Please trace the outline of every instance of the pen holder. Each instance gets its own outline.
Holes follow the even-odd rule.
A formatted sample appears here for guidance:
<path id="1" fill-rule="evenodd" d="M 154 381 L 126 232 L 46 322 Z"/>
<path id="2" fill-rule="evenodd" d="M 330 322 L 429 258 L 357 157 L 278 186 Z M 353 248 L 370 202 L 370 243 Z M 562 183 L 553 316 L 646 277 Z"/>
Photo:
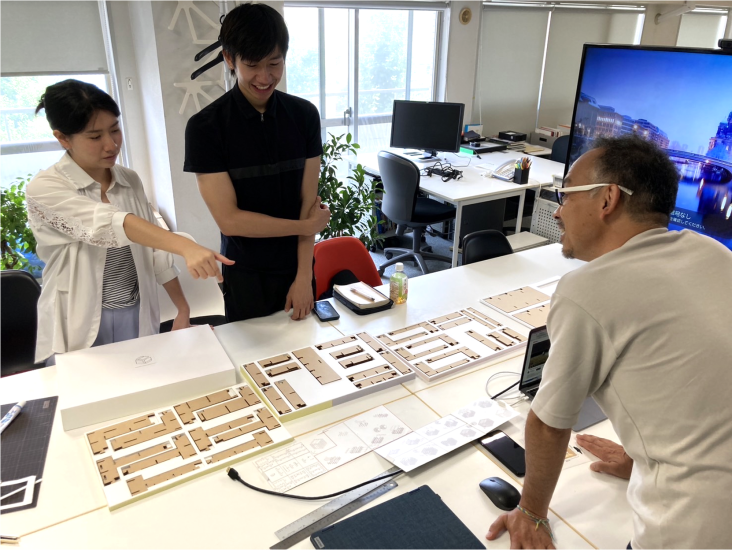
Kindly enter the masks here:
<path id="1" fill-rule="evenodd" d="M 516 168 L 514 172 L 513 181 L 517 184 L 527 184 L 529 180 L 529 173 L 530 169 L 528 168 L 524 169 L 520 169 Z"/>

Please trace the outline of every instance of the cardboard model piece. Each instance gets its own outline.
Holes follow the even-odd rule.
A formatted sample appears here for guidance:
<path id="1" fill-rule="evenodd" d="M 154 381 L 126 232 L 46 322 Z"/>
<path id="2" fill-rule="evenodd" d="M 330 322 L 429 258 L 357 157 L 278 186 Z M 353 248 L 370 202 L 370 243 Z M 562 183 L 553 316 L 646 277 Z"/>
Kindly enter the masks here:
<path id="1" fill-rule="evenodd" d="M 414 378 L 414 372 L 402 361 L 376 339 L 366 333 L 358 333 L 246 364 L 241 369 L 244 376 L 267 404 L 274 410 L 280 421 L 286 421 Z"/>
<path id="2" fill-rule="evenodd" d="M 556 288 L 559 278 L 553 278 L 542 282 L 526 286 L 504 293 L 481 299 L 482 303 L 518 321 L 531 329 L 546 325 L 550 307 L 551 296 Z"/>
<path id="3" fill-rule="evenodd" d="M 92 456 L 99 474 L 110 509 L 114 509 L 212 470 L 291 440 L 290 435 L 248 385 L 239 385 L 178 404 L 171 408 L 145 414 L 95 430 L 86 434 Z"/>

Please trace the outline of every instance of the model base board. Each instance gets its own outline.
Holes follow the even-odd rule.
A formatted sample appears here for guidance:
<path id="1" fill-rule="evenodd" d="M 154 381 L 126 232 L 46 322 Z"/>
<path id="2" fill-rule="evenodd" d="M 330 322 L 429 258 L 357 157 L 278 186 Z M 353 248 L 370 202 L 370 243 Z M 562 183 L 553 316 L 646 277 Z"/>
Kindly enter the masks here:
<path id="1" fill-rule="evenodd" d="M 553 278 L 542 282 L 525 286 L 508 292 L 484 298 L 479 301 L 484 304 L 532 329 L 546 325 L 550 309 L 550 299 L 556 288 L 560 278 Z"/>
<path id="2" fill-rule="evenodd" d="M 92 456 L 99 474 L 110 509 L 114 509 L 225 465 L 259 453 L 291 440 L 290 435 L 248 385 L 239 385 L 176 405 L 172 408 L 140 415 L 132 419 L 110 425 L 86 434 Z"/>
<path id="3" fill-rule="evenodd" d="M 443 315 L 378 336 L 377 340 L 410 366 L 423 379 L 429 381 L 443 377 L 510 352 L 524 346 L 526 342 L 526 331 L 521 325 L 507 326 L 504 315 L 487 315 L 472 307 Z"/>
<path id="4" fill-rule="evenodd" d="M 415 375 L 412 369 L 367 333 L 360 333 L 313 345 L 309 347 L 248 363 L 240 367 L 244 376 L 261 395 L 263 400 L 274 410 L 278 419 L 285 422 L 309 413 L 412 379 Z"/>

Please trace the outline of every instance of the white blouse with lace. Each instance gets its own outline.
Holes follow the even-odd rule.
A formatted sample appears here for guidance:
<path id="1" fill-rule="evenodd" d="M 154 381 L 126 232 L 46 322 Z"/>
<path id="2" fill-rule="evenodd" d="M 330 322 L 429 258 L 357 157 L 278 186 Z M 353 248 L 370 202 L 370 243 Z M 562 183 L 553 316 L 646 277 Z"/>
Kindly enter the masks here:
<path id="1" fill-rule="evenodd" d="M 52 354 L 89 348 L 96 338 L 101 320 L 103 279 L 107 248 L 130 246 L 138 278 L 140 298 L 140 337 L 155 334 L 159 331 L 159 309 L 156 283 L 163 284 L 177 277 L 179 270 L 174 266 L 172 255 L 164 251 L 151 249 L 131 242 L 124 233 L 123 222 L 126 215 L 132 213 L 152 223 L 156 221 L 140 180 L 135 172 L 119 165 L 112 167 L 112 182 L 106 193 L 110 203 L 101 203 L 101 185 L 95 181 L 66 153 L 58 163 L 38 173 L 28 185 L 26 192 L 29 221 L 37 242 L 37 254 L 45 263 L 42 291 L 38 304 L 38 326 L 36 361 L 43 361 Z"/>

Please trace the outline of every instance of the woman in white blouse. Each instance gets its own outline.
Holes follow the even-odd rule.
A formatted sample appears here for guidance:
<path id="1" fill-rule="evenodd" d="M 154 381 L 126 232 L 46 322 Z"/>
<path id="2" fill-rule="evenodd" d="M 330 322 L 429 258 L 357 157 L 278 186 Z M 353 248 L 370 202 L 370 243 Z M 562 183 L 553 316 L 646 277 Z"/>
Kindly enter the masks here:
<path id="1" fill-rule="evenodd" d="M 116 164 L 122 141 L 118 106 L 110 96 L 93 85 L 75 80 L 67 80 L 48 87 L 36 110 L 44 109 L 54 135 L 67 151 L 58 163 L 38 173 L 27 187 L 27 202 L 30 226 L 36 238 L 38 255 L 45 263 L 42 292 L 38 304 L 38 327 L 36 362 L 50 359 L 46 364 L 53 364 L 56 354 L 158 333 L 160 324 L 157 285 L 161 284 L 179 310 L 172 330 L 190 327 L 189 308 L 179 282 L 171 253 L 183 256 L 193 278 L 222 277 L 216 262 L 234 263 L 221 255 L 158 226 L 140 180 L 135 172 Z"/>

